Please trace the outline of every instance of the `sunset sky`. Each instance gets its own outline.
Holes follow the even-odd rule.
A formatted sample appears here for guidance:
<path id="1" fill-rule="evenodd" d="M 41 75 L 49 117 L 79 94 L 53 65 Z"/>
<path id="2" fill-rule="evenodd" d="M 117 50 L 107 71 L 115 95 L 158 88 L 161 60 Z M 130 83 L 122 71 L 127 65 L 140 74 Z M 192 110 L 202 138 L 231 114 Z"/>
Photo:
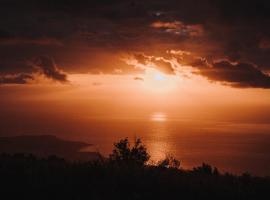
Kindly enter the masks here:
<path id="1" fill-rule="evenodd" d="M 270 123 L 270 18 L 268 1 L 180 0 L 150 0 L 142 1 L 116 0 L 112 1 L 106 0 L 93 1 L 79 0 L 43 0 L 39 1 L 1 0 L 0 5 L 0 117 L 2 122 L 0 129 L 1 135 L 29 133 L 29 127 L 44 123 L 53 128 L 66 126 L 64 119 L 84 121 L 95 119 L 130 119 L 162 121 L 167 120 L 195 120 L 238 121 L 248 123 Z M 39 127 L 33 130 L 47 133 L 48 129 Z"/>

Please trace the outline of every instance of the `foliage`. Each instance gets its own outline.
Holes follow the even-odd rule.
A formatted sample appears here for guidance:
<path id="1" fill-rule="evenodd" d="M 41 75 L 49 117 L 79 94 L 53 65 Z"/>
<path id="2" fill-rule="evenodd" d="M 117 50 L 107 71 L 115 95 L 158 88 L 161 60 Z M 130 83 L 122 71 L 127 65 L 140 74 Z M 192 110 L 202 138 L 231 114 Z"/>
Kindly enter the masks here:
<path id="1" fill-rule="evenodd" d="M 202 164 L 202 165 L 198 167 L 193 168 L 193 171 L 196 173 L 207 174 L 211 175 L 212 174 L 218 175 L 219 173 L 217 168 L 214 168 L 210 165 L 203 163 Z"/>
<path id="2" fill-rule="evenodd" d="M 180 161 L 176 159 L 171 155 L 167 155 L 165 159 L 158 162 L 158 166 L 161 167 L 168 168 L 172 168 L 179 169 L 180 167 Z"/>
<path id="3" fill-rule="evenodd" d="M 146 149 L 138 139 L 132 148 L 126 138 L 115 144 L 114 150 L 109 160 L 98 161 L 94 162 L 68 162 L 63 159 L 52 156 L 46 159 L 38 158 L 32 155 L 17 154 L 13 155 L 4 154 L 0 155 L 0 187 L 1 197 L 5 199 L 37 199 L 41 200 L 54 199 L 76 200 L 85 199 L 148 199 L 209 199 L 207 200 L 217 199 L 221 200 L 234 199 L 248 200 L 255 199 L 270 199 L 270 178 L 264 178 L 254 177 L 246 173 L 240 176 L 228 174 L 220 174 L 217 169 L 207 164 L 197 167 L 192 170 L 186 170 L 180 169 L 178 164 L 171 156 L 157 166 L 144 164 L 149 158 Z M 133 167 L 132 164 L 136 166 L 140 165 L 140 167 Z"/>
<path id="4" fill-rule="evenodd" d="M 132 148 L 128 140 L 128 138 L 124 138 L 126 139 L 121 139 L 119 142 L 114 144 L 114 148 L 109 158 L 111 162 L 116 162 L 119 164 L 126 164 L 132 166 L 142 166 L 148 161 L 150 157 L 145 146 L 142 143 L 140 139 L 135 139 L 134 145 Z"/>

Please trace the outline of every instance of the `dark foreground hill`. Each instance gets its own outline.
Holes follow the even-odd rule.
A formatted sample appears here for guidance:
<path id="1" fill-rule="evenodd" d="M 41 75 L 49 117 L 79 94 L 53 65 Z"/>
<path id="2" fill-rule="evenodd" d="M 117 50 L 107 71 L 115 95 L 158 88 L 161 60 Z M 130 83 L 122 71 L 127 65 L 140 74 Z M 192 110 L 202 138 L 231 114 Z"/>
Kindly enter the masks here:
<path id="1" fill-rule="evenodd" d="M 76 200 L 85 199 L 148 199 L 198 199 L 220 200 L 239 199 L 243 200 L 248 199 L 270 199 L 270 178 L 253 177 L 248 174 L 237 176 L 229 174 L 220 174 L 217 169 L 214 169 L 209 165 L 204 164 L 192 170 L 182 170 L 179 166 L 179 162 L 172 159 L 165 160 L 156 165 L 146 165 L 145 163 L 149 158 L 145 148 L 138 140 L 132 148 L 131 148 L 127 140 L 123 140 L 115 144 L 115 148 L 108 159 L 91 162 L 72 162 L 52 156 L 46 159 L 37 158 L 30 155 L 17 154 L 13 155 L 4 154 L 0 155 L 0 181 L 1 199 L 36 199 L 40 200 L 55 199 L 67 200 L 72 199 Z"/>
<path id="2" fill-rule="evenodd" d="M 53 157 L 46 159 L 37 159 L 33 156 L 15 155 L 11 156 L 7 155 L 0 155 L 0 181 L 1 199 L 36 199 L 40 200 L 55 199 L 67 200 L 68 199 L 219 199 L 270 199 L 270 180 L 266 178 L 262 178 L 252 177 L 246 174 L 239 176 L 235 176 L 227 174 L 222 175 L 211 170 L 206 165 L 190 171 L 185 171 L 173 168 L 169 168 L 158 166 L 132 166 L 107 162 L 90 163 L 92 162 L 76 163 L 71 163 L 59 158 Z"/>

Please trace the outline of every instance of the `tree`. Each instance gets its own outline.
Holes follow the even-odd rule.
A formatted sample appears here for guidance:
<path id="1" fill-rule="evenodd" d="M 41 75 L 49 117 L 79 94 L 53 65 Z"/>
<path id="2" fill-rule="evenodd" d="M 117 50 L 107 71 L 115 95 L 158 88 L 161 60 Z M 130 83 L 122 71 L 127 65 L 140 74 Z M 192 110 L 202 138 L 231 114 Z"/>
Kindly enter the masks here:
<path id="1" fill-rule="evenodd" d="M 204 174 L 212 175 L 213 173 L 218 174 L 218 170 L 215 168 L 214 170 L 211 165 L 203 163 L 202 164 L 202 165 L 198 167 L 193 168 L 193 172 Z"/>
<path id="2" fill-rule="evenodd" d="M 180 161 L 176 159 L 171 155 L 167 155 L 165 159 L 159 162 L 158 165 L 159 167 L 168 168 L 172 168 L 179 169 L 180 167 Z"/>
<path id="3" fill-rule="evenodd" d="M 126 139 L 122 139 L 118 142 L 114 144 L 114 148 L 112 152 L 109 157 L 110 161 L 119 163 L 120 164 L 126 164 L 131 165 L 142 166 L 149 160 L 150 156 L 147 151 L 146 147 L 142 143 L 140 139 L 135 139 L 135 141 L 133 147 L 131 147 L 130 143 L 127 137 Z"/>

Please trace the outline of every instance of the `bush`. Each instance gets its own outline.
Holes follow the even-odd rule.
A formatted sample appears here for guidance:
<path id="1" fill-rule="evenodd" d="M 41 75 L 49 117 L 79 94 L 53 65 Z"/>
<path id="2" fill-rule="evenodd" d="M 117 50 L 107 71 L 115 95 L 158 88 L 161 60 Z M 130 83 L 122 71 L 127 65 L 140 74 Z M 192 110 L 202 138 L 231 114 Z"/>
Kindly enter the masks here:
<path id="1" fill-rule="evenodd" d="M 146 148 L 142 143 L 140 139 L 135 139 L 134 145 L 131 147 L 130 143 L 127 137 L 126 139 L 122 139 L 118 142 L 114 144 L 114 148 L 112 152 L 112 154 L 110 154 L 109 159 L 112 162 L 120 164 L 126 164 L 130 166 L 142 166 L 149 160 L 150 156 L 148 153 Z"/>
<path id="2" fill-rule="evenodd" d="M 179 169 L 180 167 L 180 161 L 176 159 L 171 155 L 167 155 L 165 159 L 159 162 L 158 163 L 158 167 L 171 168 Z"/>

